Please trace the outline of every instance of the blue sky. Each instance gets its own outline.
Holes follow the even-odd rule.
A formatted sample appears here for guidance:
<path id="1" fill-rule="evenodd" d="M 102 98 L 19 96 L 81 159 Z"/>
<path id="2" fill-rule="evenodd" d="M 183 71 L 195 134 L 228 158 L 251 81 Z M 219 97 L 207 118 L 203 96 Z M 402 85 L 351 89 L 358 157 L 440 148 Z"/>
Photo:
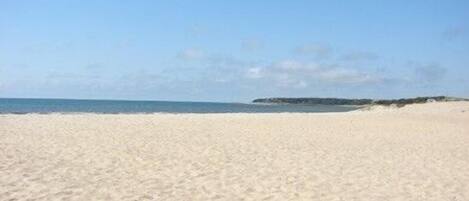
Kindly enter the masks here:
<path id="1" fill-rule="evenodd" d="M 375 1 L 198 1 L 166 1 L 56 0 L 0 0 L 0 97 L 84 98 L 101 99 L 135 99 L 245 102 L 258 97 L 335 97 L 358 98 L 394 98 L 429 95 L 443 95 L 469 97 L 469 1 Z"/>

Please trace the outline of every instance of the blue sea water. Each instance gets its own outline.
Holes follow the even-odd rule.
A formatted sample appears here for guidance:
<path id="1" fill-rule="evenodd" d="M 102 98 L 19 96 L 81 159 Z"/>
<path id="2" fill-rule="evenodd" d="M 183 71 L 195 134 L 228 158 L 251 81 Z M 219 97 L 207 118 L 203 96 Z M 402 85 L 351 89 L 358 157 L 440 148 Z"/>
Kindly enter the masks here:
<path id="1" fill-rule="evenodd" d="M 353 110 L 357 108 L 346 106 L 310 105 L 275 105 L 255 104 L 233 103 L 192 102 L 153 101 L 135 101 L 113 100 L 82 100 L 60 99 L 26 99 L 0 98 L 0 113 L 4 114 L 7 113 L 19 114 L 36 113 L 103 113 L 107 114 L 128 113 L 270 113 L 293 112 L 307 113 L 328 112 L 343 112 Z"/>

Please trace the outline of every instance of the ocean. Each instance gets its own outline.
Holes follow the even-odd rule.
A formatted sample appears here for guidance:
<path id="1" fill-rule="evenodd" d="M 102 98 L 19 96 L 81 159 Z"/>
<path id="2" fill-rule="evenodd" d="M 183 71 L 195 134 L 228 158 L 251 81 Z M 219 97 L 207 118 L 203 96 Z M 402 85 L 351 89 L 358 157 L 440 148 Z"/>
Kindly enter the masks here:
<path id="1" fill-rule="evenodd" d="M 344 106 L 318 105 L 274 105 L 258 104 L 236 103 L 195 102 L 152 101 L 104 100 L 83 100 L 61 99 L 27 99 L 5 98 L 0 98 L 0 114 L 17 114 L 40 113 L 97 113 L 112 114 L 153 113 L 274 113 L 291 112 L 308 113 L 331 112 L 344 112 L 357 109 L 356 107 Z"/>

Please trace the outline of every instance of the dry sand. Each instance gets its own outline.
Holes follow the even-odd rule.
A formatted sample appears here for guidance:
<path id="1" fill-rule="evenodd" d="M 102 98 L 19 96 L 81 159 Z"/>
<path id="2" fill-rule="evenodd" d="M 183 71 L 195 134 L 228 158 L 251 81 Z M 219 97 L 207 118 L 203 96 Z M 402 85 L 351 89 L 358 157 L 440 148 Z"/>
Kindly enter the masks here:
<path id="1" fill-rule="evenodd" d="M 0 200 L 348 200 L 439 200 L 458 201 L 469 200 L 469 102 L 453 102 L 412 105 L 397 109 L 376 109 L 344 113 L 314 114 L 199 114 L 109 115 L 85 114 L 13 115 L 0 115 Z"/>

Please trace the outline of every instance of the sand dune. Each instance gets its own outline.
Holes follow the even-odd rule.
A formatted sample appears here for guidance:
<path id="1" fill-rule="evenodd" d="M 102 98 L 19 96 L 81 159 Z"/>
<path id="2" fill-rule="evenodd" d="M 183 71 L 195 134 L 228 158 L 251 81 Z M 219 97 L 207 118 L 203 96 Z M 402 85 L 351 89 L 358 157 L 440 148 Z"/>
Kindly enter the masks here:
<path id="1" fill-rule="evenodd" d="M 458 201 L 469 200 L 469 102 L 453 102 L 412 105 L 397 109 L 376 108 L 368 111 L 358 111 L 346 113 L 308 114 L 172 114 L 137 115 L 58 114 L 0 115 L 0 200 L 439 200 Z"/>

